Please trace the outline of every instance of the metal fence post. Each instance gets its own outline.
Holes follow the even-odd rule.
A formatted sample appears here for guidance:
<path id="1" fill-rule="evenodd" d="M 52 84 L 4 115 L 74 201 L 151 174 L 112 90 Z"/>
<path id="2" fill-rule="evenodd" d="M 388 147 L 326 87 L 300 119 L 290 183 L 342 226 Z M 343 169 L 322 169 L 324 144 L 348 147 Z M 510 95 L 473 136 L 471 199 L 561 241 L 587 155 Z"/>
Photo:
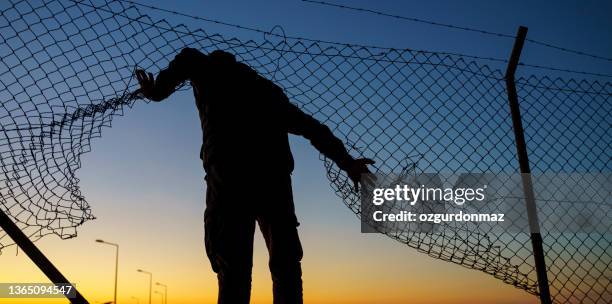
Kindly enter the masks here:
<path id="1" fill-rule="evenodd" d="M 544 255 L 542 244 L 542 239 L 540 231 L 534 192 L 531 178 L 531 174 L 520 111 L 515 83 L 515 74 L 528 29 L 520 25 L 508 64 L 505 77 L 508 98 L 511 114 L 518 158 L 528 218 L 530 232 L 537 276 L 539 288 L 539 295 L 542 304 L 551 304 L 552 302 L 549 290 L 546 265 Z"/>
<path id="2" fill-rule="evenodd" d="M 66 286 L 71 285 L 74 289 L 74 297 L 69 297 L 68 300 L 73 304 L 88 304 L 87 300 L 79 293 L 75 286 L 70 283 L 62 274 L 18 227 L 1 209 L 0 211 L 0 226 L 39 268 L 55 285 L 62 286 Z"/>

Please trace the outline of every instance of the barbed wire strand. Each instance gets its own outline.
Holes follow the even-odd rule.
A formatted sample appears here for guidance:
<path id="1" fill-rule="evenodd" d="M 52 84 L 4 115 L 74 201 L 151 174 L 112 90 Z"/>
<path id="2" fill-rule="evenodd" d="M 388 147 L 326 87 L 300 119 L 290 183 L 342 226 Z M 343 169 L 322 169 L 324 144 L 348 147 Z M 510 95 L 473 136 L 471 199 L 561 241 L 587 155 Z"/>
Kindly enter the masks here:
<path id="1" fill-rule="evenodd" d="M 337 8 L 373 14 L 385 17 L 421 23 L 436 26 L 482 34 L 491 36 L 514 39 L 517 36 L 502 33 L 494 32 L 486 30 L 443 23 L 411 17 L 402 16 L 364 8 L 332 3 L 324 1 L 312 0 L 300 0 L 303 2 Z M 564 47 L 557 46 L 552 44 L 532 39 L 526 39 L 526 41 L 542 46 L 565 52 L 600 60 L 612 62 L 612 58 L 597 55 Z"/>
<path id="2" fill-rule="evenodd" d="M 275 36 L 282 39 L 289 39 L 306 41 L 318 43 L 326 43 L 345 46 L 355 46 L 371 48 L 375 48 L 383 50 L 401 50 L 397 48 L 355 43 L 350 43 L 333 41 L 309 38 L 301 36 L 281 35 L 255 27 L 242 25 L 194 15 L 141 3 L 130 0 L 121 0 L 133 5 L 192 19 L 221 25 L 259 33 L 266 35 Z M 563 68 L 525 63 L 521 62 L 520 65 L 531 68 L 592 76 L 612 78 L 612 74 L 608 74 L 585 71 Z M 415 49 L 405 48 L 407 50 L 411 50 L 436 53 L 445 55 L 456 56 L 461 56 L 467 58 L 490 61 L 494 62 L 507 63 L 507 59 L 498 58 L 489 56 L 481 56 L 456 52 L 440 51 L 427 51 Z M 471 29 L 457 26 L 447 25 L 455 29 L 468 30 L 484 34 L 493 34 L 500 37 L 516 38 L 514 36 L 498 33 L 489 32 L 476 29 Z M 301 0 L 307 2 L 321 3 L 317 1 L 311 1 Z M 437 23 L 433 22 L 434 25 L 444 25 Z M 70 0 L 73 1 L 83 1 L 81 0 Z"/>

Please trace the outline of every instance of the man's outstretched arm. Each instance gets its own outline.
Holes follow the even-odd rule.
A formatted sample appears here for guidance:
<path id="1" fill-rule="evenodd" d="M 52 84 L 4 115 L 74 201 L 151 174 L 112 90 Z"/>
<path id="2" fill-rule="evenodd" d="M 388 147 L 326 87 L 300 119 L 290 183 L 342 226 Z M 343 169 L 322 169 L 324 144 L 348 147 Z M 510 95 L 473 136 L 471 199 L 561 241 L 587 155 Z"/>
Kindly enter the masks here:
<path id="1" fill-rule="evenodd" d="M 159 72 L 159 74 L 155 80 L 152 73 L 148 73 L 143 70 L 136 70 L 136 76 L 140 85 L 140 92 L 147 98 L 154 101 L 160 101 L 166 98 L 173 93 L 178 85 L 191 77 L 193 68 L 204 68 L 199 66 L 202 58 L 204 55 L 195 49 L 189 48 L 184 48 L 169 64 L 167 68 Z"/>
<path id="2" fill-rule="evenodd" d="M 356 190 L 358 190 L 358 183 L 361 179 L 361 175 L 367 173 L 371 173 L 366 165 L 375 163 L 374 161 L 366 158 L 356 159 L 350 156 L 341 140 L 334 136 L 330 129 L 289 102 L 287 102 L 288 128 L 288 132 L 296 135 L 300 135 L 308 139 L 317 150 L 332 160 L 342 169 L 346 171 L 349 177 L 353 182 Z"/>

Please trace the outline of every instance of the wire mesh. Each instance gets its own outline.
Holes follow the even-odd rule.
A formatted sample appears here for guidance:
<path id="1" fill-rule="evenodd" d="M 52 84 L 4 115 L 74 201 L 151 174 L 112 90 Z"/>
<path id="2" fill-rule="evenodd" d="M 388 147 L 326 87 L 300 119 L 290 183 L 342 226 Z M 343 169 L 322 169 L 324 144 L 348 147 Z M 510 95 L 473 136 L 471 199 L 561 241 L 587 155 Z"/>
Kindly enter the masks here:
<path id="1" fill-rule="evenodd" d="M 155 72 L 164 67 L 185 46 L 195 47 L 206 53 L 219 49 L 228 51 L 283 88 L 291 100 L 331 128 L 349 147 L 351 154 L 376 159 L 376 171 L 416 174 L 426 172 L 466 172 L 501 173 L 517 172 L 515 145 L 502 72 L 471 58 L 443 53 L 358 46 L 291 38 L 244 41 L 151 18 L 129 3 L 110 0 L 10 0 L 0 4 L 0 122 L 0 206 L 33 240 L 52 233 L 63 238 L 76 237 L 76 228 L 94 216 L 79 188 L 76 173 L 80 166 L 80 155 L 91 150 L 91 140 L 101 135 L 101 128 L 111 126 L 112 119 L 141 98 L 134 94 L 133 69 L 139 67 Z M 533 172 L 581 172 L 610 173 L 612 86 L 610 82 L 582 81 L 532 76 L 516 80 Z M 529 232 L 495 234 L 472 230 L 468 224 L 446 224 L 432 233 L 395 231 L 388 236 L 432 257 L 484 272 L 535 295 L 538 291 Z M 609 233 L 547 233 L 543 234 L 551 289 L 555 303 L 607 303 L 612 299 L 610 289 L 611 237 Z M 327 159 L 322 158 L 332 187 L 351 211 L 360 215 L 359 195 L 353 191 L 346 175 Z M 609 216 L 610 206 L 609 197 L 592 199 L 603 202 L 600 211 Z M 545 222 L 552 205 L 539 205 L 540 219 Z M 0 250 L 12 244 L 8 236 L 0 232 Z"/>

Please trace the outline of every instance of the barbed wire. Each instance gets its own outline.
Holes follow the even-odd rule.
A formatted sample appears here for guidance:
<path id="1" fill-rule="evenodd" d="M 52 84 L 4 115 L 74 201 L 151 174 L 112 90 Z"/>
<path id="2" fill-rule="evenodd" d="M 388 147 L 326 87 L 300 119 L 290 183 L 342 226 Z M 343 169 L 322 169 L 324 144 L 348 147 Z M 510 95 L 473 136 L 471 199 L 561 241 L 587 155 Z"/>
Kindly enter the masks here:
<path id="1" fill-rule="evenodd" d="M 418 18 L 408 17 L 392 14 L 382 12 L 370 9 L 363 8 L 315 0 L 300 0 L 303 2 L 349 10 L 368 13 L 391 18 L 421 23 L 436 26 L 459 30 L 481 34 L 498 37 L 515 39 L 517 37 L 513 35 L 495 32 L 475 28 L 460 26 L 444 23 L 436 22 Z M 605 61 L 612 62 L 612 58 L 597 55 L 564 47 L 557 46 L 552 44 L 532 39 L 526 39 L 527 42 L 533 43 L 538 45 L 573 54 L 592 58 Z"/>
<path id="2" fill-rule="evenodd" d="M 180 34 L 188 35 L 201 38 L 207 38 L 237 46 L 250 47 L 254 47 L 270 51 L 285 51 L 273 46 L 249 46 L 255 41 L 251 40 L 245 42 L 235 39 L 225 39 L 220 35 L 216 35 L 220 38 L 212 38 L 202 30 L 200 34 L 192 31 L 177 29 L 185 26 L 181 25 L 177 27 L 172 27 L 154 23 L 150 21 L 142 20 L 150 17 L 146 15 L 135 18 L 131 17 L 120 11 L 116 12 L 103 8 L 105 7 L 82 3 L 86 0 L 67 0 L 69 1 L 99 10 L 104 11 L 123 18 L 155 27 Z M 329 54 L 325 53 L 325 51 L 333 48 L 322 48 L 317 52 L 313 52 L 297 50 L 285 50 L 287 52 L 305 55 L 342 57 L 348 59 L 357 59 L 378 61 L 391 63 L 414 64 L 415 62 L 399 59 L 391 59 L 385 58 L 385 52 L 378 52 L 376 53 L 368 52 L 367 56 L 349 55 L 339 53 Z M 404 50 L 391 48 L 371 47 L 360 45 L 333 43 L 328 44 L 339 45 L 345 47 L 357 47 L 365 49 L 384 50 L 390 52 L 396 52 L 409 51 L 433 55 L 443 55 L 463 57 L 474 59 L 479 59 L 490 60 L 490 58 L 466 55 L 455 53 L 414 50 L 408 49 Z M 442 66 L 499 80 L 503 78 L 483 74 L 476 71 L 472 71 L 453 66 L 446 65 L 442 62 L 438 63 L 421 63 Z M 301 39 L 290 36 L 279 36 L 278 34 L 267 32 L 261 32 L 270 36 L 281 37 L 286 41 L 288 39 Z M 315 44 L 328 43 L 323 40 L 318 40 L 306 39 L 306 41 L 311 42 Z M 132 3 L 132 1 L 126 0 L 121 1 Z"/>
<path id="3" fill-rule="evenodd" d="M 408 21 L 426 24 L 441 27 L 457 30 L 459 30 L 492 36 L 506 38 L 510 38 L 514 39 L 516 36 L 507 34 L 494 32 L 480 29 L 461 26 L 427 20 L 418 18 L 402 16 L 369 9 L 346 5 L 314 0 L 300 0 L 303 2 L 332 7 L 348 10 L 360 12 L 370 13 L 375 15 Z"/>
<path id="4" fill-rule="evenodd" d="M 340 42 L 316 39 L 299 36 L 284 35 L 280 36 L 277 34 L 255 27 L 242 25 L 194 15 L 141 3 L 130 0 L 122 0 L 133 5 L 192 19 L 197 20 L 214 23 L 239 29 L 279 37 L 277 38 L 298 40 L 319 43 L 326 43 L 345 46 L 356 46 L 370 48 L 375 48 L 383 50 L 400 50 L 397 48 L 371 45 L 355 43 Z M 592 76 L 612 78 L 612 74 L 597 73 L 585 71 L 563 68 L 525 63 L 519 63 L 523 66 L 538 69 L 577 74 Z M 494 62 L 507 63 L 507 59 L 498 58 L 489 56 L 481 56 L 455 52 L 441 51 L 430 51 L 440 54 L 455 56 L 459 56 L 467 58 L 490 61 Z M 513 36 L 490 32 L 499 37 L 516 38 Z M 449 25 L 449 27 L 457 29 L 464 29 L 472 31 L 471 29 Z M 320 4 L 326 2 L 301 0 L 307 2 L 311 2 Z M 473 29 L 473 31 L 487 34 L 489 32 Z M 441 25 L 443 24 L 432 23 L 436 25 Z M 83 1 L 81 0 L 70 0 L 73 1 Z M 408 49 L 412 51 L 417 49 Z"/>
<path id="5" fill-rule="evenodd" d="M 303 36 L 296 36 L 288 35 L 280 36 L 277 34 L 255 27 L 242 25 L 194 15 L 189 14 L 173 10 L 158 7 L 129 0 L 122 0 L 136 6 L 180 16 L 192 19 L 218 24 L 243 30 L 250 31 L 273 36 L 280 38 L 320 43 L 343 46 L 353 46 L 386 50 L 399 50 L 399 48 L 384 46 L 355 43 L 333 41 L 321 39 L 308 38 Z M 508 60 L 499 58 L 466 54 L 442 51 L 434 51 L 437 53 L 458 56 L 462 56 L 468 58 L 479 59 L 491 61 L 508 62 Z M 84 1 L 82 0 L 70 0 L 73 1 Z M 411 49 L 409 50 L 422 51 L 415 49 Z"/>
<path id="6" fill-rule="evenodd" d="M 546 66 L 531 64 L 520 62 L 518 65 L 532 68 L 539 69 L 554 71 L 562 72 L 592 76 L 603 77 L 608 78 L 612 78 L 612 74 L 608 74 L 591 72 L 576 70 L 561 68 L 556 67 Z"/>

